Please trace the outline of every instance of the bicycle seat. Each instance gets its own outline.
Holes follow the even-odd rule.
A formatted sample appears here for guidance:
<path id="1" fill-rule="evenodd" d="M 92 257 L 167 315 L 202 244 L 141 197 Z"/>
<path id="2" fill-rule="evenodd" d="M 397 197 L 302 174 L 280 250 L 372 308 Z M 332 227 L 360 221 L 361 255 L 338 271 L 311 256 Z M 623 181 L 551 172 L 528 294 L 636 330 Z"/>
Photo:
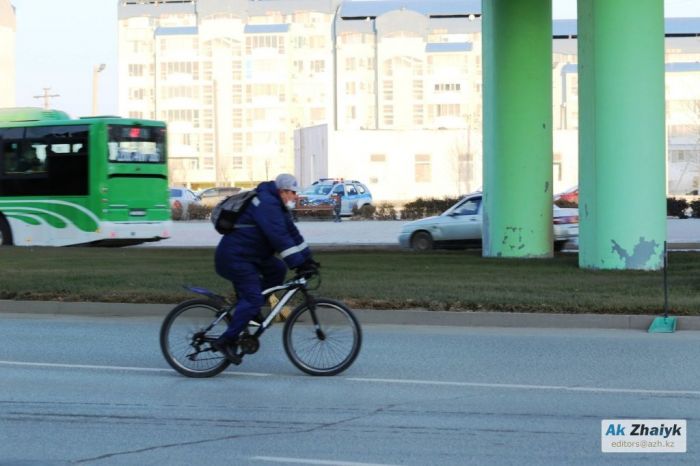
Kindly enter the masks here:
<path id="1" fill-rule="evenodd" d="M 183 289 L 184 288 L 190 291 L 207 297 L 223 304 L 227 304 L 229 303 L 228 299 L 205 288 L 188 285 L 183 285 Z"/>

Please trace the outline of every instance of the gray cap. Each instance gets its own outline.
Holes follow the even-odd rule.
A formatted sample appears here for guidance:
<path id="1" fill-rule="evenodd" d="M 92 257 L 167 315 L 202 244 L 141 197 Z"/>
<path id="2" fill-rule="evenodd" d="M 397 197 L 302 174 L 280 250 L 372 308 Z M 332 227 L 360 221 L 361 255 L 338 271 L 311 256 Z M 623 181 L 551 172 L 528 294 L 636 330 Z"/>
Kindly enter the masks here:
<path id="1" fill-rule="evenodd" d="M 290 174 L 284 173 L 279 175 L 278 175 L 275 181 L 277 188 L 283 190 L 287 190 L 297 192 L 298 190 L 298 184 L 296 178 Z"/>

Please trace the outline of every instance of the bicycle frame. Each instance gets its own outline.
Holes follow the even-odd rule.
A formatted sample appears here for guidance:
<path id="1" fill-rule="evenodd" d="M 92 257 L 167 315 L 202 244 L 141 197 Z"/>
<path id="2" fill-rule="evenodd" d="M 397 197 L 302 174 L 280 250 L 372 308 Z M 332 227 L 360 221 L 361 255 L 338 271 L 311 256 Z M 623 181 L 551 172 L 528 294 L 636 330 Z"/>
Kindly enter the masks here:
<path id="1" fill-rule="evenodd" d="M 299 292 L 303 293 L 305 301 L 309 307 L 313 310 L 313 298 L 306 289 L 307 279 L 303 277 L 299 277 L 291 280 L 281 285 L 263 290 L 262 294 L 266 299 L 276 291 L 287 290 L 280 300 L 271 310 L 269 314 L 264 321 L 260 324 L 260 328 L 255 332 L 254 336 L 259 336 L 271 325 L 274 319 L 282 310 L 287 303 Z M 314 321 L 316 320 L 314 315 Z"/>
<path id="2" fill-rule="evenodd" d="M 286 282 L 281 285 L 269 288 L 262 291 L 262 296 L 267 298 L 277 291 L 286 290 L 286 292 L 275 306 L 271 310 L 269 314 L 262 323 L 258 324 L 257 322 L 251 321 L 249 325 L 253 325 L 259 327 L 252 336 L 258 337 L 268 328 L 271 326 L 274 319 L 280 313 L 284 307 L 299 291 L 303 293 L 305 301 L 312 311 L 314 311 L 314 302 L 313 298 L 308 292 L 306 288 L 308 281 L 305 277 L 298 277 Z M 220 323 L 227 315 L 231 315 L 235 308 L 233 305 L 227 305 L 217 317 L 204 331 L 204 334 Z M 318 331 L 318 323 L 315 313 L 312 312 L 312 318 Z"/>

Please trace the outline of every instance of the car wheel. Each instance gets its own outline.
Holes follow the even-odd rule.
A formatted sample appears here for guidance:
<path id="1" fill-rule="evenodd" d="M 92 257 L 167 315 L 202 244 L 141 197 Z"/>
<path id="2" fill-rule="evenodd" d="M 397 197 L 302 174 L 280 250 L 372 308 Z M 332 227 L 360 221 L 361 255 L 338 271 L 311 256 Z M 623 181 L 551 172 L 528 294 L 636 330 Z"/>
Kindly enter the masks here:
<path id="1" fill-rule="evenodd" d="M 0 245 L 8 246 L 13 245 L 13 241 L 12 232 L 8 222 L 4 217 L 5 216 L 0 215 Z"/>
<path id="2" fill-rule="evenodd" d="M 567 242 L 566 240 L 560 241 L 562 240 L 558 241 L 555 241 L 554 244 L 554 250 L 555 252 L 559 252 L 563 250 Z"/>
<path id="3" fill-rule="evenodd" d="M 433 240 L 431 235 L 427 232 L 423 231 L 419 231 L 412 236 L 411 241 L 411 246 L 413 250 L 420 251 L 425 251 L 433 249 Z"/>

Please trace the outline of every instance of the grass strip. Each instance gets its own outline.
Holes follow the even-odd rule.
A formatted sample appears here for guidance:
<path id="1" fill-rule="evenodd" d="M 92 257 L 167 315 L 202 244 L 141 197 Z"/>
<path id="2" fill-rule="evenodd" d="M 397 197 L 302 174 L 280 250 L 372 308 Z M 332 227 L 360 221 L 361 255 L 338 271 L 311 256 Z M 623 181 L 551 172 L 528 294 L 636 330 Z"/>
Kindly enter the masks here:
<path id="1" fill-rule="evenodd" d="M 402 251 L 335 251 L 315 253 L 315 258 L 322 263 L 322 285 L 316 294 L 342 300 L 357 308 L 397 309 L 416 308 L 457 311 L 488 310 L 532 312 L 639 314 L 660 314 L 663 309 L 663 291 L 662 272 L 582 270 L 575 254 L 559 254 L 551 260 L 482 258 L 480 251 L 445 251 L 420 254 Z M 2 247 L 0 251 L 0 299 L 152 303 L 174 303 L 193 297 L 181 285 L 190 284 L 205 287 L 221 294 L 232 295 L 232 285 L 215 274 L 213 267 L 214 250 L 209 248 L 188 249 L 152 248 L 78 248 Z M 669 277 L 670 307 L 672 315 L 700 315 L 700 254 L 689 252 L 675 252 L 670 255 Z"/>

